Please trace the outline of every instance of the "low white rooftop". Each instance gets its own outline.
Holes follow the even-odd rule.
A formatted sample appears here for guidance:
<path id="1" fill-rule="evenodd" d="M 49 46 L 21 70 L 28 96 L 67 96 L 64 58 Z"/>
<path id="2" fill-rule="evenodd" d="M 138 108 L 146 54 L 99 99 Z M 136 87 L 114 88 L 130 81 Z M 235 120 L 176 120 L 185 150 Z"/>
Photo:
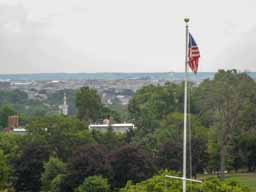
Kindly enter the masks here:
<path id="1" fill-rule="evenodd" d="M 90 124 L 89 126 L 89 130 L 90 130 L 107 131 L 111 126 L 111 129 L 115 132 L 119 132 L 123 133 L 129 131 L 131 129 L 135 129 L 135 125 L 131 123 L 120 123 L 116 124 Z"/>
<path id="2" fill-rule="evenodd" d="M 91 124 L 88 126 L 93 127 L 110 127 L 108 126 L 115 127 L 125 127 L 129 126 L 134 127 L 134 124 L 130 123 L 120 123 L 118 124 L 109 124 L 111 125 L 107 124 Z"/>

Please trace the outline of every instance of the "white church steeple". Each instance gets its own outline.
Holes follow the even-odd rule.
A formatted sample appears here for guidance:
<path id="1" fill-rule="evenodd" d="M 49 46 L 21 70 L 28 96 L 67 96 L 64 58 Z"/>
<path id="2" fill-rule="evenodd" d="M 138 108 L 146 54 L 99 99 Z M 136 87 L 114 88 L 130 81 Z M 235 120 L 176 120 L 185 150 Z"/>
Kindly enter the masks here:
<path id="1" fill-rule="evenodd" d="M 59 106 L 60 109 L 60 113 L 66 116 L 68 115 L 68 110 L 67 97 L 65 92 L 64 91 L 63 103 L 64 104 Z"/>

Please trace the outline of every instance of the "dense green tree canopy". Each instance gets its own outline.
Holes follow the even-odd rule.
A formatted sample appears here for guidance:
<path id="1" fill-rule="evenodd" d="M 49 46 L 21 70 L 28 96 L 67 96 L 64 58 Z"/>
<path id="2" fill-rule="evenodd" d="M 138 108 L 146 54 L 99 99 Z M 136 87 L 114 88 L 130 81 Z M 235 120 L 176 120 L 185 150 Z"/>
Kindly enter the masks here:
<path id="1" fill-rule="evenodd" d="M 39 138 L 43 138 L 49 145 L 52 155 L 56 155 L 62 159 L 67 159 L 72 153 L 73 148 L 78 145 L 90 143 L 94 143 L 94 140 L 88 131 L 88 125 L 78 119 L 72 117 L 58 116 L 47 116 L 42 118 L 38 118 L 34 120 L 27 125 L 27 129 L 31 132 L 33 137 Z"/>
<path id="2" fill-rule="evenodd" d="M 41 191 L 61 192 L 86 191 L 119 191 L 123 192 L 144 191 L 156 192 L 171 191 L 181 192 L 181 182 L 165 178 L 164 174 L 176 175 L 174 172 L 161 172 L 156 176 L 149 179 L 153 174 L 162 169 L 171 169 L 179 172 L 182 167 L 183 115 L 183 84 L 166 83 L 165 85 L 149 85 L 138 90 L 129 102 L 128 115 L 126 106 L 120 107 L 104 105 L 96 90 L 86 87 L 79 89 L 76 95 L 74 90 L 66 91 L 68 97 L 73 98 L 77 108 L 77 117 L 57 115 L 52 114 L 58 104 L 62 104 L 63 91 L 59 91 L 55 94 L 47 93 L 46 89 L 40 92 L 49 96 L 49 100 L 44 102 L 27 100 L 25 94 L 16 92 L 16 96 L 21 97 L 20 101 L 12 103 L 12 97 L 5 99 L 0 104 L 0 123 L 7 122 L 8 115 L 19 114 L 22 123 L 28 131 L 26 135 L 16 135 L 12 133 L 0 133 L 0 190 L 10 190 L 13 186 L 16 191 L 36 192 Z M 190 148 L 192 153 L 192 168 L 188 167 L 188 175 L 191 169 L 194 176 L 198 173 L 206 172 L 213 173 L 227 171 L 256 171 L 256 148 L 255 144 L 256 126 L 256 82 L 244 73 L 239 73 L 235 70 L 227 71 L 222 70 L 215 74 L 213 79 L 205 80 L 198 85 L 189 84 L 189 104 L 190 112 L 188 116 L 188 163 L 190 155 Z M 137 128 L 124 134 L 113 132 L 110 127 L 108 132 L 88 131 L 88 124 L 96 121 L 99 122 L 108 115 L 112 116 L 116 122 L 121 122 L 124 118 L 135 124 Z M 234 183 L 221 182 L 215 178 L 204 182 L 201 189 L 211 192 L 243 192 L 247 191 Z M 194 185 L 193 190 L 198 191 L 198 186 Z"/>
<path id="3" fill-rule="evenodd" d="M 182 110 L 183 93 L 183 89 L 181 85 L 177 85 L 172 83 L 168 83 L 163 86 L 156 86 L 152 85 L 144 87 L 136 92 L 132 99 L 130 101 L 128 107 L 129 112 L 132 119 L 136 122 L 137 126 L 145 131 L 149 132 L 153 130 L 159 126 L 159 121 L 166 115 L 171 112 L 178 111 Z"/>
<path id="4" fill-rule="evenodd" d="M 8 181 L 10 174 L 10 168 L 8 164 L 7 163 L 7 159 L 6 159 L 3 151 L 1 149 L 0 151 L 0 189 L 2 189 L 6 187 L 8 183 Z"/>
<path id="5" fill-rule="evenodd" d="M 64 182 L 62 186 L 62 191 L 71 191 L 75 189 L 77 187 L 83 182 L 85 177 L 97 175 L 110 176 L 110 167 L 106 159 L 107 150 L 106 149 L 103 145 L 98 145 L 86 144 L 88 145 L 77 146 L 79 147 L 75 148 L 70 160 L 68 164 L 68 173 L 66 177 L 64 178 Z"/>
<path id="6" fill-rule="evenodd" d="M 128 182 L 125 187 L 120 190 L 120 192 L 173 192 L 181 192 L 182 190 L 182 183 L 180 180 L 168 178 L 164 177 L 167 175 L 177 175 L 177 173 L 165 171 L 163 171 L 159 173 L 161 174 L 155 176 L 151 178 L 136 184 L 131 183 L 133 182 Z M 215 178 L 212 178 L 204 180 L 202 185 L 200 184 L 193 183 L 191 187 L 191 183 L 187 182 L 187 190 L 189 190 L 193 192 L 203 191 L 212 192 L 248 192 L 249 190 L 240 186 L 235 182 L 231 181 L 232 182 L 220 182 L 219 179 Z"/>
<path id="7" fill-rule="evenodd" d="M 14 109 L 7 105 L 5 105 L 1 107 L 0 110 L 0 128 L 6 128 L 8 125 L 8 116 L 16 115 L 17 113 Z"/>
<path id="8" fill-rule="evenodd" d="M 9 161 L 13 159 L 17 156 L 17 152 L 18 152 L 20 146 L 23 139 L 23 138 L 15 134 L 11 133 L 5 134 L 7 133 L 1 132 L 0 133 L 0 148 L 4 153 L 5 156 L 8 160 Z"/>
<path id="9" fill-rule="evenodd" d="M 220 165 L 220 170 L 222 174 L 222 178 L 225 169 L 226 159 L 229 153 L 229 149 L 235 138 L 240 135 L 245 131 L 255 129 L 255 125 L 251 122 L 255 121 L 256 108 L 255 104 L 256 98 L 256 85 L 253 79 L 252 79 L 245 73 L 239 73 L 235 70 L 226 71 L 222 70 L 215 74 L 214 79 L 205 81 L 195 90 L 194 94 L 195 96 L 199 114 L 202 120 L 205 125 L 215 130 L 211 131 L 212 135 L 210 135 L 217 139 L 212 139 L 213 143 L 209 143 L 214 146 L 217 142 L 216 146 L 219 151 Z M 243 124 L 244 119 L 247 119 L 247 124 Z"/>
<path id="10" fill-rule="evenodd" d="M 95 130 L 91 132 L 94 139 L 98 144 L 102 144 L 103 145 L 109 150 L 114 150 L 119 148 L 126 143 L 125 140 L 125 135 L 120 133 L 117 133 L 111 130 L 111 129 L 106 132 L 95 131 Z"/>
<path id="11" fill-rule="evenodd" d="M 236 151 L 236 155 L 238 151 L 239 152 L 241 153 L 238 153 L 240 156 L 239 160 L 242 162 L 245 162 L 246 166 L 247 164 L 248 171 L 255 171 L 256 169 L 256 134 L 252 134 L 246 133 L 248 134 L 245 134 L 240 137 L 239 136 L 238 145 L 238 150 Z"/>
<path id="12" fill-rule="evenodd" d="M 92 176 L 85 178 L 84 182 L 80 185 L 76 191 L 77 192 L 109 192 L 110 190 L 110 186 L 107 179 L 102 177 L 103 176 Z"/>
<path id="13" fill-rule="evenodd" d="M 41 191 L 40 190 L 41 182 L 41 175 L 43 171 L 43 164 L 48 158 L 49 154 L 49 150 L 48 146 L 43 142 L 45 141 L 35 140 L 28 138 L 24 144 L 22 145 L 19 153 L 13 162 L 14 173 L 13 174 L 14 179 L 13 183 L 16 191 L 37 192 Z"/>
<path id="14" fill-rule="evenodd" d="M 49 161 L 44 164 L 44 171 L 42 174 L 41 179 L 42 185 L 41 189 L 44 191 L 52 191 L 52 183 L 53 181 L 57 176 L 66 174 L 67 170 L 66 164 L 56 157 L 50 157 Z"/>
<path id="15" fill-rule="evenodd" d="M 26 92 L 16 89 L 15 90 L 7 91 L 0 91 L 0 104 L 6 104 L 10 103 L 15 104 L 19 103 L 20 104 L 27 102 L 28 98 L 28 96 Z"/>
<path id="16" fill-rule="evenodd" d="M 124 186 L 127 181 L 130 180 L 135 181 L 133 182 L 138 182 L 150 177 L 154 172 L 155 171 L 154 166 L 152 160 L 148 155 L 142 148 L 135 146 L 130 145 L 126 145 L 111 153 L 108 157 L 108 159 L 113 170 L 114 175 L 113 176 L 112 183 L 114 187 L 120 187 Z"/>
<path id="17" fill-rule="evenodd" d="M 88 87 L 82 87 L 77 91 L 76 98 L 76 106 L 78 110 L 78 118 L 87 122 L 95 122 L 100 118 L 100 114 L 103 106 L 102 105 L 101 99 L 96 90 L 95 89 L 91 89 Z"/>

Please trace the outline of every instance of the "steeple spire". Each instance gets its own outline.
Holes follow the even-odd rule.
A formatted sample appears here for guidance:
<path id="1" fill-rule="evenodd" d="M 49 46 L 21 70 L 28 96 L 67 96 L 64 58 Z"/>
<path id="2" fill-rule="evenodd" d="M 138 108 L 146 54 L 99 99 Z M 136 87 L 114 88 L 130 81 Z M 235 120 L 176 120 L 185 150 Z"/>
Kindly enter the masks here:
<path id="1" fill-rule="evenodd" d="M 68 107 L 66 93 L 64 92 L 63 104 L 62 109 L 62 114 L 66 116 L 68 115 Z"/>

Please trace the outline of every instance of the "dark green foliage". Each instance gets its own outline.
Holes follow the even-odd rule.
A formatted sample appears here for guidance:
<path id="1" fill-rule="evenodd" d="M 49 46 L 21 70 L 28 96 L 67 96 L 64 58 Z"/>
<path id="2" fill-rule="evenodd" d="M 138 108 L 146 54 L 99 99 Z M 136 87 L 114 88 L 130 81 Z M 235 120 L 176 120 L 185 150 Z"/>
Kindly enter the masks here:
<path id="1" fill-rule="evenodd" d="M 96 90 L 95 89 L 91 89 L 88 87 L 83 87 L 79 89 L 76 94 L 76 105 L 78 112 L 78 118 L 81 120 L 88 122 L 96 122 L 100 117 L 101 111 L 103 106 L 102 105 L 101 99 Z"/>
<path id="2" fill-rule="evenodd" d="M 56 114 L 56 109 L 54 107 L 47 105 L 40 101 L 38 101 L 30 100 L 27 105 L 18 105 L 20 106 L 15 105 L 15 109 L 16 108 L 18 112 L 22 112 L 23 113 L 27 116 L 29 121 L 34 118 L 42 117 Z"/>
<path id="3" fill-rule="evenodd" d="M 108 157 L 108 159 L 111 165 L 113 172 L 112 186 L 115 187 L 121 187 L 125 185 L 128 180 L 132 180 L 134 182 L 138 182 L 148 178 L 151 177 L 155 170 L 152 160 L 148 154 L 142 148 L 135 146 L 130 145 L 126 145 L 111 153 Z"/>
<path id="4" fill-rule="evenodd" d="M 101 123 L 107 116 L 111 116 L 113 120 L 113 124 L 115 122 L 120 122 L 121 120 L 120 115 L 114 110 L 113 110 L 109 107 L 104 106 L 102 102 L 100 97 L 95 89 L 92 89 L 88 87 L 82 87 L 77 91 L 76 96 L 76 106 L 78 111 L 77 115 L 80 120 L 91 123 L 95 123 L 96 122 Z"/>
<path id="5" fill-rule="evenodd" d="M 29 119 L 32 116 L 41 116 L 46 114 L 47 113 L 53 113 L 54 110 L 49 106 L 44 105 L 41 101 L 30 100 L 28 97 L 27 93 L 23 91 L 16 89 L 18 90 L 10 90 L 0 91 L 0 106 L 4 107 L 7 106 L 12 109 L 15 109 L 15 113 L 11 113 L 11 115 L 15 114 L 19 114 L 19 116 L 23 115 L 20 119 L 21 124 L 26 123 L 26 121 L 24 122 L 25 119 Z M 4 120 L 2 118 L 0 124 L 5 123 L 7 122 Z M 2 125 L 2 126 L 6 127 L 6 124 Z"/>
<path id="6" fill-rule="evenodd" d="M 32 140 L 28 138 L 28 140 L 21 146 L 21 150 L 17 157 L 16 158 L 13 163 L 13 175 L 14 179 L 13 184 L 16 191 L 37 192 L 41 191 L 40 190 L 41 182 L 40 178 L 44 168 L 43 167 L 44 162 L 48 159 L 49 153 L 49 149 L 47 145 L 43 142 Z"/>
<path id="7" fill-rule="evenodd" d="M 183 148 L 183 144 L 180 140 L 179 142 L 172 140 L 161 146 L 158 155 L 157 163 L 160 168 L 165 169 L 169 169 L 177 171 L 182 171 L 182 162 Z M 206 169 L 208 160 L 207 148 L 207 144 L 203 138 L 193 137 L 192 138 L 191 148 L 192 156 L 192 172 L 191 172 L 194 177 L 197 173 L 201 173 Z M 187 169 L 190 173 L 190 168 L 188 165 Z M 189 149 L 187 153 L 189 157 Z M 190 160 L 190 158 L 187 159 Z"/>
<path id="8" fill-rule="evenodd" d="M 202 185 L 202 189 L 203 191 L 218 192 L 249 192 L 250 190 L 246 188 L 242 187 L 237 183 L 233 181 L 227 181 L 221 182 L 219 179 L 215 178 L 211 178 L 204 180 L 204 181 Z"/>
<path id="9" fill-rule="evenodd" d="M 62 191 L 72 191 L 77 187 L 83 182 L 85 177 L 97 175 L 109 176 L 110 174 L 110 168 L 107 161 L 106 162 L 106 157 L 107 151 L 105 147 L 101 145 L 88 145 L 90 144 L 86 145 L 80 146 L 75 149 L 73 154 L 69 162 L 68 169 L 68 173 L 66 177 L 65 176 L 64 181 L 61 187 Z"/>
<path id="10" fill-rule="evenodd" d="M 131 118 L 135 121 L 137 126 L 145 132 L 151 132 L 156 129 L 159 125 L 159 121 L 167 115 L 168 113 L 178 111 L 182 111 L 183 105 L 183 85 L 178 85 L 171 83 L 167 83 L 163 86 L 156 86 L 152 85 L 144 87 L 136 92 L 132 99 L 131 99 L 129 103 L 128 108 Z"/>
<path id="11" fill-rule="evenodd" d="M 80 185 L 76 191 L 77 192 L 108 192 L 110 191 L 110 187 L 107 179 L 102 177 L 103 176 L 92 176 L 85 178 L 84 182 Z"/>
<path id="12" fill-rule="evenodd" d="M 38 101 L 29 101 L 25 94 L 15 91 L 14 95 L 2 100 L 6 103 L 0 107 L 0 124 L 7 121 L 8 115 L 19 114 L 22 123 L 29 131 L 26 136 L 21 136 L 4 133 L 0 133 L 0 167 L 2 171 L 1 185 L 9 184 L 14 186 L 17 191 L 35 192 L 42 190 L 54 192 L 91 191 L 108 191 L 109 187 L 106 179 L 110 180 L 112 190 L 117 191 L 130 180 L 136 184 L 129 182 L 120 192 L 155 191 L 159 192 L 170 191 L 181 192 L 181 182 L 166 180 L 163 173 L 148 180 L 156 171 L 165 168 L 180 171 L 182 167 L 183 113 L 183 84 L 168 83 L 164 85 L 147 86 L 137 91 L 128 106 L 129 118 L 125 107 L 116 106 L 106 106 L 102 104 L 101 99 L 96 90 L 85 87 L 80 89 L 75 96 L 73 89 L 65 91 L 69 100 L 69 104 L 77 106 L 78 118 L 53 115 L 49 115 L 63 102 L 63 91 L 59 91 L 53 94 L 49 94 L 44 89 L 41 93 L 49 95 L 49 100 L 44 103 Z M 192 130 L 191 142 L 192 158 L 192 172 L 194 176 L 204 171 L 213 172 L 227 170 L 242 170 L 256 171 L 255 133 L 256 126 L 256 84 L 247 74 L 230 71 L 219 71 L 212 80 L 205 80 L 198 86 L 191 86 L 189 90 L 191 94 L 189 118 Z M 112 116 L 115 122 L 129 119 L 135 123 L 137 129 L 124 134 L 118 134 L 110 130 L 105 133 L 93 131 L 88 132 L 88 124 L 94 122 L 100 122 L 108 115 Z M 207 191 L 224 192 L 244 192 L 245 190 L 232 183 L 223 183 L 214 179 L 201 186 Z M 17 96 L 22 98 L 16 102 L 12 100 Z M 6 178 L 6 167 L 10 170 Z M 198 191 L 198 185 L 192 189 Z M 14 102 L 6 106 L 7 102 Z M 44 104 L 50 102 L 50 106 Z M 15 112 L 11 108 L 15 106 Z M 121 114 L 124 109 L 125 115 Z"/>
<path id="13" fill-rule="evenodd" d="M 50 157 L 49 161 L 48 162 L 44 164 L 44 171 L 42 174 L 41 179 L 42 185 L 41 189 L 44 191 L 53 191 L 52 189 L 53 185 L 55 189 L 56 184 L 52 182 L 54 181 L 55 182 L 57 181 L 54 179 L 60 175 L 66 174 L 67 170 L 66 164 L 59 159 L 55 157 Z"/>
<path id="14" fill-rule="evenodd" d="M 102 120 L 108 117 L 109 116 L 113 119 L 112 123 L 119 123 L 121 122 L 121 118 L 119 113 L 114 110 L 111 109 L 109 105 L 109 107 L 102 106 L 102 108 L 100 114 L 100 118 L 98 119 Z"/>
<path id="15" fill-rule="evenodd" d="M 182 148 L 182 144 L 181 142 L 171 141 L 170 142 L 163 144 L 160 148 L 158 155 L 157 163 L 158 167 L 165 169 L 169 169 L 177 171 L 182 171 L 182 152 L 183 154 Z"/>
<path id="16" fill-rule="evenodd" d="M 50 187 L 51 192 L 63 192 L 63 190 L 61 188 L 64 182 L 65 182 L 64 178 L 65 180 L 65 175 L 61 174 L 57 175 L 51 182 Z"/>
<path id="17" fill-rule="evenodd" d="M 125 140 L 125 135 L 123 134 L 118 133 L 111 131 L 113 130 L 109 130 L 106 132 L 93 131 L 91 132 L 94 139 L 97 143 L 103 145 L 110 151 L 110 150 L 114 150 L 119 148 L 123 145 L 125 144 L 124 138 Z"/>
<path id="18" fill-rule="evenodd" d="M 220 170 L 223 178 L 223 174 L 226 166 L 230 165 L 232 163 L 228 163 L 230 150 L 234 141 L 242 132 L 250 130 L 255 128 L 252 122 L 254 122 L 254 115 L 256 111 L 255 107 L 250 107 L 250 105 L 255 106 L 256 92 L 256 86 L 254 81 L 246 73 L 239 73 L 235 70 L 225 71 L 221 70 L 215 74 L 214 79 L 205 81 L 195 90 L 194 94 L 198 109 L 199 114 L 205 126 L 211 127 L 213 129 L 210 136 L 216 138 L 215 141 L 212 137 L 210 145 L 219 147 L 216 151 L 219 153 Z M 243 124 L 243 119 L 247 119 L 247 124 Z M 212 151 L 215 149 L 211 146 Z"/>
<path id="19" fill-rule="evenodd" d="M 242 135 L 239 140 L 239 148 L 241 151 L 241 157 L 240 157 L 242 162 L 244 162 L 248 169 L 248 171 L 255 171 L 256 169 L 256 133 L 247 133 L 249 134 Z"/>
<path id="20" fill-rule="evenodd" d="M 51 105 L 52 106 L 45 104 L 48 102 L 47 100 L 43 102 L 38 100 L 32 100 L 28 97 L 27 93 L 21 90 L 15 89 L 17 90 L 1 90 L 0 93 L 0 106 L 8 106 L 16 110 L 15 114 L 18 113 L 18 114 L 23 116 L 23 117 L 19 119 L 21 120 L 21 124 L 25 123 L 28 121 L 23 121 L 24 119 L 29 120 L 30 120 L 31 116 L 40 117 L 38 116 L 43 116 L 47 114 L 52 114 L 57 112 L 56 106 L 56 103 Z"/>
<path id="21" fill-rule="evenodd" d="M 155 176 L 151 178 L 136 184 L 131 183 L 133 182 L 128 182 L 125 187 L 120 190 L 120 192 L 173 192 L 181 192 L 182 190 L 182 183 L 180 180 L 167 178 L 164 176 L 169 175 L 177 175 L 177 173 L 173 172 L 163 171 L 159 173 L 161 174 Z M 221 182 L 219 179 L 215 178 L 212 178 L 204 180 L 202 186 L 201 184 L 193 183 L 192 185 L 188 181 L 187 186 L 187 191 L 196 192 L 200 191 L 207 192 L 249 192 L 249 190 L 240 186 L 235 182 L 231 181 L 232 182 Z"/>
<path id="22" fill-rule="evenodd" d="M 16 89 L 17 90 L 7 91 L 0 91 L 0 104 L 12 103 L 13 104 L 24 104 L 28 99 L 28 95 L 24 92 L 20 90 Z"/>
<path id="23" fill-rule="evenodd" d="M 45 140 L 48 144 L 51 150 L 52 155 L 56 155 L 62 159 L 66 160 L 72 153 L 73 149 L 75 146 L 89 143 L 93 143 L 94 141 L 87 129 L 87 125 L 83 123 L 79 120 L 75 118 L 62 116 L 47 116 L 47 117 L 35 119 L 26 128 L 31 132 L 33 137 L 37 138 L 41 138 Z"/>
<path id="24" fill-rule="evenodd" d="M 119 119 L 120 117 L 120 122 L 130 122 L 128 110 L 128 106 L 127 105 L 115 104 L 111 104 L 113 105 L 108 105 L 108 109 L 109 108 L 117 114 L 118 114 Z M 116 117 L 113 116 L 114 119 L 114 121 Z"/>
<path id="25" fill-rule="evenodd" d="M 0 147 L 2 151 L 3 149 L 4 154 L 8 161 L 10 161 L 16 158 L 18 150 L 19 150 L 19 146 L 21 145 L 21 140 L 22 142 L 23 138 L 15 134 L 9 133 L 0 132 Z"/>
<path id="26" fill-rule="evenodd" d="M 4 128 L 8 126 L 8 116 L 16 115 L 18 113 L 14 111 L 14 109 L 7 105 L 5 105 L 1 107 L 0 110 L 0 128 Z"/>
<path id="27" fill-rule="evenodd" d="M 182 167 L 183 141 L 183 113 L 169 113 L 161 122 L 161 127 L 155 132 L 155 136 L 157 140 L 158 146 L 159 144 L 158 163 L 161 168 L 173 169 L 177 171 L 181 171 Z M 201 172 L 207 168 L 208 155 L 207 150 L 207 146 L 208 142 L 207 139 L 207 135 L 208 129 L 204 127 L 198 119 L 194 115 L 190 115 L 189 118 L 191 122 L 191 142 L 188 135 L 188 152 L 187 150 L 188 157 L 190 157 L 190 152 L 189 148 L 191 148 L 192 162 L 192 174 L 194 175 L 197 173 Z M 188 129 L 188 134 L 190 136 L 190 129 Z"/>
<path id="28" fill-rule="evenodd" d="M 9 177 L 10 175 L 10 168 L 8 164 L 7 165 L 7 160 L 5 156 L 3 151 L 1 149 L 0 152 L 0 190 L 3 189 L 7 186 Z"/>

